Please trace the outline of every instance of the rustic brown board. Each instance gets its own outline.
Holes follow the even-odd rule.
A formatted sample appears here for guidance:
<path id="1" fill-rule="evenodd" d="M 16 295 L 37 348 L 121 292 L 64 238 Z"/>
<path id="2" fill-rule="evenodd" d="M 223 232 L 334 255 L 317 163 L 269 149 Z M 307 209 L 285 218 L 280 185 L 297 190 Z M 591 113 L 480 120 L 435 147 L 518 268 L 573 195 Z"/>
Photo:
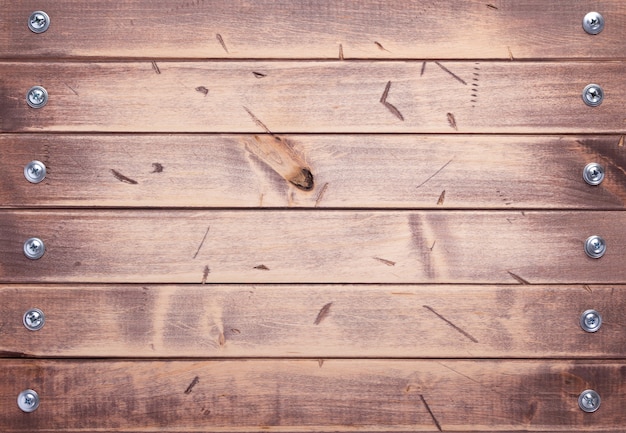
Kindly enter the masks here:
<path id="1" fill-rule="evenodd" d="M 596 62 L 333 62 L 144 62 L 121 63 L 1 63 L 0 68 L 0 132 L 46 131 L 159 132 L 258 132 L 385 133 L 623 133 L 626 126 L 626 62 L 603 62 L 601 69 Z M 34 85 L 43 85 L 51 95 L 48 104 L 40 110 L 27 107 L 25 94 Z M 604 87 L 605 101 L 598 107 L 586 107 L 581 96 L 583 88 L 592 81 Z"/>
<path id="2" fill-rule="evenodd" d="M 281 137 L 301 158 L 312 174 L 312 190 L 305 191 L 291 183 L 280 168 L 273 166 L 277 153 L 258 152 L 259 140 L 278 143 L 269 136 L 232 135 L 82 135 L 0 134 L 2 154 L 0 161 L 0 207 L 203 207 L 412 208 L 623 209 L 626 198 L 624 175 L 626 168 L 626 149 L 623 136 L 607 136 L 371 135 L 302 135 Z M 582 169 L 589 162 L 600 162 L 606 169 L 606 179 L 600 186 L 592 187 L 583 182 Z M 31 159 L 45 162 L 48 177 L 35 186 L 24 179 L 23 168 Z"/>
<path id="3" fill-rule="evenodd" d="M 180 286 L 5 286 L 0 289 L 0 330 L 0 356 L 161 358 L 166 357 L 290 357 L 331 358 L 343 357 L 390 358 L 626 358 L 626 321 L 622 318 L 626 305 L 626 287 L 622 286 L 347 286 Z M 599 310 L 603 320 L 600 330 L 592 334 L 583 331 L 578 323 L 581 313 L 589 309 Z M 22 315 L 31 308 L 40 308 L 46 316 L 46 325 L 36 333 L 22 326 Z"/>
<path id="4" fill-rule="evenodd" d="M 319 360 L 181 361 L 116 362 L 4 360 L 0 362 L 0 424 L 6 426 L 5 432 L 82 430 L 149 431 L 326 431 L 349 430 L 363 431 L 512 430 L 537 431 L 554 429 L 584 431 L 623 430 L 623 408 L 626 403 L 625 377 L 626 369 L 622 363 L 559 361 L 431 361 Z M 16 404 L 17 393 L 30 387 L 40 394 L 41 406 L 31 414 L 21 413 Z M 599 410 L 591 415 L 578 409 L 577 399 L 582 390 L 593 388 L 603 397 Z"/>
<path id="5" fill-rule="evenodd" d="M 587 283 L 616 284 L 626 281 L 624 262 L 626 239 L 626 212 L 582 212 L 378 211 L 177 211 L 120 211 L 4 211 L 0 213 L 0 281 L 5 282 L 22 282 L 253 283 L 503 283 L 511 284 L 542 283 Z M 600 259 L 589 259 L 583 251 L 583 243 L 592 234 L 606 238 L 608 252 Z M 28 260 L 22 252 L 24 240 L 33 236 L 41 237 L 46 245 L 46 254 L 39 260 Z"/>
<path id="6" fill-rule="evenodd" d="M 328 59 L 451 58 L 608 58 L 623 57 L 626 22 L 626 8 L 621 0 L 611 0 L 602 2 L 525 0 L 512 2 L 500 0 L 387 1 L 383 0 L 293 2 L 288 0 L 241 1 L 171 0 L 154 2 L 149 0 L 101 1 L 90 6 L 79 0 L 47 1 L 28 0 L 16 2 L 4 1 L 0 23 L 0 56 L 13 58 L 138 57 L 201 58 L 324 58 Z M 606 19 L 605 31 L 596 36 L 587 35 L 582 28 L 583 15 L 596 8 Z M 39 35 L 30 33 L 26 24 L 31 12 L 42 8 L 51 16 L 51 26 L 47 32 Z"/>

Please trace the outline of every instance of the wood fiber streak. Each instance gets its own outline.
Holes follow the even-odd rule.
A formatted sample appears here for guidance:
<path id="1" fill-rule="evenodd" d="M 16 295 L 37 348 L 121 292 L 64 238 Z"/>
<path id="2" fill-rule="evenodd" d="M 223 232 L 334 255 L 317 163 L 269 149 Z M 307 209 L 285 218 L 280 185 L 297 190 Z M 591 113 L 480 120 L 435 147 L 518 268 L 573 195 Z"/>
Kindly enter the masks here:
<path id="1" fill-rule="evenodd" d="M 626 147 L 620 145 L 620 136 L 513 136 L 299 135 L 282 137 L 312 173 L 313 187 L 309 192 L 298 188 L 282 175 L 289 167 L 282 168 L 283 160 L 266 148 L 266 159 L 256 146 L 260 137 L 273 140 L 267 136 L 224 135 L 80 135 L 0 134 L 2 153 L 0 161 L 0 207 L 218 207 L 255 208 L 259 207 L 346 208 L 392 208 L 623 209 L 626 201 L 626 184 L 623 180 L 626 167 Z M 607 177 L 601 185 L 593 187 L 583 182 L 582 169 L 588 162 L 603 163 Z M 46 163 L 48 177 L 38 185 L 27 183 L 22 168 L 32 159 Z"/>
<path id="2" fill-rule="evenodd" d="M 626 125 L 626 63 L 605 61 L 600 69 L 596 62 L 428 62 L 422 76 L 422 62 L 159 62 L 157 74 L 151 61 L 121 63 L 0 63 L 0 131 L 5 132 L 166 132 L 317 133 L 613 133 L 622 134 Z M 591 79 L 604 87 L 605 99 L 599 107 L 588 107 L 582 101 L 581 92 Z M 45 86 L 51 97 L 43 109 L 31 109 L 25 102 L 25 93 L 34 84 Z M 261 80 L 253 73 L 259 71 L 266 75 Z"/>
<path id="3" fill-rule="evenodd" d="M 176 431 L 259 431 L 267 429 L 279 431 L 336 431 L 338 427 L 361 431 L 434 431 L 436 423 L 444 431 L 465 430 L 468 425 L 484 431 L 515 430 L 535 431 L 574 428 L 578 431 L 621 430 L 622 410 L 626 402 L 626 370 L 622 364 L 610 362 L 553 361 L 467 361 L 451 360 L 429 361 L 327 360 L 320 366 L 317 360 L 178 361 L 116 362 L 6 360 L 0 363 L 0 423 L 10 432 L 57 430 Z M 15 406 L 15 392 L 27 386 L 34 388 L 45 402 L 35 413 L 25 417 Z M 578 410 L 577 397 L 586 388 L 595 388 L 604 396 L 600 410 L 590 415 Z"/>
<path id="4" fill-rule="evenodd" d="M 622 212 L 438 211 L 422 212 L 318 211 L 314 212 L 290 211 L 140 211 L 119 210 L 115 211 L 2 211 L 0 221 L 0 281 L 5 282 L 253 283 L 473 283 L 537 284 L 544 283 L 618 284 L 625 280 L 624 255 L 626 214 Z M 584 241 L 591 235 L 602 235 L 609 248 L 602 259 L 590 259 L 583 251 Z M 46 243 L 46 253 L 40 260 L 29 260 L 22 253 L 23 242 L 34 235 Z"/>
<path id="5" fill-rule="evenodd" d="M 0 29 L 0 56 L 11 58 L 137 57 L 160 58 L 292 58 L 359 59 L 485 58 L 502 59 L 555 58 L 624 57 L 623 44 L 626 25 L 626 8 L 621 0 L 608 0 L 592 7 L 586 2 L 527 0 L 513 2 L 476 0 L 400 1 L 379 0 L 294 2 L 287 0 L 236 1 L 186 0 L 149 1 L 141 0 L 105 1 L 91 4 L 78 0 L 59 0 L 52 2 L 25 0 L 17 2 L 5 0 L 2 4 L 3 16 Z M 582 17 L 595 7 L 606 17 L 607 26 L 600 35 L 590 36 L 582 29 Z M 32 34 L 25 25 L 31 12 L 44 7 L 52 21 L 49 31 L 40 35 Z"/>
<path id="6" fill-rule="evenodd" d="M 372 286 L 262 286 L 110 286 L 5 286 L 0 288 L 0 316 L 3 337 L 0 343 L 0 356 L 135 358 L 174 357 L 217 358 L 249 357 L 370 358 L 626 358 L 626 339 L 622 314 L 626 307 L 626 286 Z M 40 307 L 46 313 L 47 323 L 38 333 L 25 330 L 21 320 L 23 313 L 31 307 Z M 581 312 L 591 308 L 601 312 L 604 324 L 596 334 L 584 333 L 578 322 Z M 536 326 L 539 316 L 543 326 Z"/>

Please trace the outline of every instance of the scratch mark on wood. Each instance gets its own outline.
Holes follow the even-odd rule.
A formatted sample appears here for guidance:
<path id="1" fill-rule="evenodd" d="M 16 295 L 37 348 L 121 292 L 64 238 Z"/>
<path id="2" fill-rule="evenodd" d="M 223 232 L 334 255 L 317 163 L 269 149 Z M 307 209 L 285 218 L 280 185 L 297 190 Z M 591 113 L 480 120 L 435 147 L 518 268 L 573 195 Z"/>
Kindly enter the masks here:
<path id="1" fill-rule="evenodd" d="M 431 307 L 427 305 L 423 305 L 423 309 L 424 308 L 430 311 L 458 332 L 460 333 L 475 343 L 479 343 L 477 342 L 479 341 L 470 334 L 447 319 L 443 316 L 437 312 Z"/>
<path id="2" fill-rule="evenodd" d="M 78 92 L 70 86 L 67 83 L 63 82 L 68 89 L 77 96 L 79 96 Z"/>
<path id="3" fill-rule="evenodd" d="M 512 61 L 514 60 L 514 57 L 512 52 L 509 46 L 507 46 L 507 48 L 509 56 L 509 60 Z"/>
<path id="4" fill-rule="evenodd" d="M 390 90 L 391 85 L 391 81 L 388 81 L 388 82 L 383 93 L 381 98 L 380 101 L 389 111 L 402 121 L 404 121 L 404 118 L 400 111 L 393 105 L 391 103 L 387 102 L 387 98 Z"/>
<path id="5" fill-rule="evenodd" d="M 415 294 L 416 293 L 406 292 L 391 292 L 391 295 L 404 296 L 414 296 Z"/>
<path id="6" fill-rule="evenodd" d="M 217 33 L 216 36 L 217 41 L 218 41 L 226 53 L 229 53 L 229 51 L 227 47 L 221 34 Z"/>
<path id="7" fill-rule="evenodd" d="M 526 280 L 514 273 L 510 271 L 507 271 L 508 274 L 522 285 L 530 285 L 530 282 Z"/>
<path id="8" fill-rule="evenodd" d="M 377 41 L 374 41 L 374 44 L 380 49 L 378 50 L 390 52 L 389 50 L 385 49 L 383 45 Z"/>
<path id="9" fill-rule="evenodd" d="M 416 189 L 421 187 L 431 180 L 432 179 L 448 166 L 452 161 L 454 159 L 450 159 L 448 162 L 443 165 L 443 166 L 430 176 L 424 181 L 416 187 Z"/>
<path id="10" fill-rule="evenodd" d="M 115 178 L 124 183 L 132 184 L 134 185 L 138 184 L 138 182 L 126 176 L 125 176 L 116 170 L 112 169 L 110 169 L 110 171 L 113 175 Z"/>
<path id="11" fill-rule="evenodd" d="M 440 195 L 437 202 L 437 205 L 442 205 L 444 204 L 446 191 L 444 190 L 443 190 Z"/>
<path id="12" fill-rule="evenodd" d="M 343 48 L 342 44 L 339 44 L 339 60 L 344 60 L 344 55 Z"/>
<path id="13" fill-rule="evenodd" d="M 210 269 L 208 265 L 205 265 L 204 269 L 203 270 L 202 280 L 201 282 L 202 284 L 206 284 L 207 279 L 209 274 L 210 274 Z"/>
<path id="14" fill-rule="evenodd" d="M 591 294 L 592 292 L 592 290 L 590 286 L 586 284 L 584 285 L 583 286 L 583 287 L 587 292 Z"/>
<path id="15" fill-rule="evenodd" d="M 623 147 L 624 145 L 624 137 L 623 134 L 620 138 L 618 143 L 618 147 Z"/>
<path id="16" fill-rule="evenodd" d="M 467 84 L 464 80 L 447 68 L 437 61 L 434 62 L 443 70 L 449 74 L 464 85 L 468 85 Z"/>
<path id="17" fill-rule="evenodd" d="M 254 269 L 266 271 L 267 271 L 271 270 L 266 266 L 263 264 L 255 266 L 254 265 Z"/>
<path id="18" fill-rule="evenodd" d="M 191 383 L 189 385 L 184 392 L 184 394 L 190 394 L 195 386 L 199 383 L 199 377 L 197 376 L 195 376 Z"/>
<path id="19" fill-rule="evenodd" d="M 429 248 L 431 252 L 432 252 L 436 244 L 436 240 L 435 240 L 430 248 Z"/>
<path id="20" fill-rule="evenodd" d="M 326 304 L 320 309 L 320 310 L 314 322 L 315 325 L 319 325 L 328 315 L 330 311 L 330 309 L 333 303 L 331 302 Z"/>
<path id="21" fill-rule="evenodd" d="M 152 163 L 153 171 L 150 173 L 162 173 L 164 169 L 163 165 L 159 163 Z"/>
<path id="22" fill-rule="evenodd" d="M 388 266 L 395 266 L 396 264 L 396 262 L 382 258 L 376 257 L 374 257 L 372 258 Z"/>
<path id="23" fill-rule="evenodd" d="M 494 10 L 498 10 L 498 7 L 494 6 L 496 5 L 490 4 L 486 4 L 486 7 L 491 9 Z"/>
<path id="24" fill-rule="evenodd" d="M 420 75 L 421 76 L 423 76 L 425 71 L 426 66 L 426 62 L 425 60 L 422 64 Z"/>
<path id="25" fill-rule="evenodd" d="M 266 74 L 259 72 L 254 71 L 252 72 L 255 78 L 260 79 L 266 77 Z"/>
<path id="26" fill-rule="evenodd" d="M 234 334 L 241 334 L 241 331 L 239 329 L 233 328 L 232 327 L 231 332 Z"/>
<path id="27" fill-rule="evenodd" d="M 469 376 L 465 374 L 464 374 L 457 370 L 441 362 L 437 361 L 438 364 L 461 376 L 475 383 L 480 385 L 484 385 L 484 384 Z"/>
<path id="28" fill-rule="evenodd" d="M 152 61 L 152 67 L 155 73 L 157 74 L 161 74 L 161 72 L 156 62 L 157 61 Z"/>
<path id="29" fill-rule="evenodd" d="M 204 86 L 199 86 L 194 89 L 198 92 L 201 93 L 202 93 L 206 96 L 205 97 L 208 95 L 209 91 L 209 89 Z"/>
<path id="30" fill-rule="evenodd" d="M 316 199 L 315 203 L 315 207 L 318 207 L 319 204 L 323 198 L 325 193 L 327 189 L 329 184 L 327 183 L 325 183 L 321 189 Z"/>
<path id="31" fill-rule="evenodd" d="M 449 124 L 454 130 L 458 131 L 458 129 L 456 121 L 454 116 L 453 113 L 448 112 L 447 115 L 447 119 Z"/>
<path id="32" fill-rule="evenodd" d="M 193 256 L 193 259 L 196 259 L 201 249 L 204 244 L 210 230 L 210 226 L 208 226 L 207 229 L 197 250 Z"/>
<path id="33" fill-rule="evenodd" d="M 245 110 L 256 124 L 259 126 L 269 134 L 274 135 L 264 123 L 250 111 L 247 107 L 243 106 Z"/>
<path id="34" fill-rule="evenodd" d="M 438 431 L 442 432 L 442 429 L 440 424 L 429 406 L 426 400 L 422 394 L 419 394 L 420 398 L 426 409 L 430 415 L 438 430 Z"/>
<path id="35" fill-rule="evenodd" d="M 218 339 L 219 346 L 222 347 L 224 346 L 226 341 L 225 340 L 225 336 L 223 332 L 220 332 Z"/>
<path id="36" fill-rule="evenodd" d="M 319 368 L 323 368 L 322 367 L 324 363 L 324 359 L 318 359 L 318 362 Z"/>

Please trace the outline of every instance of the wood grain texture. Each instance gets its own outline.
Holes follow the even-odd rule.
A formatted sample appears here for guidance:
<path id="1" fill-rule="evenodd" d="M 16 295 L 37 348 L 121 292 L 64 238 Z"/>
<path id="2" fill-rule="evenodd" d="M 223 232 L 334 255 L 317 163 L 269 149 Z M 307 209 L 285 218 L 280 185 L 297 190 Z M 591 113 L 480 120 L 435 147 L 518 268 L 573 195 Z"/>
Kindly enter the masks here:
<path id="1" fill-rule="evenodd" d="M 613 133 L 622 134 L 626 125 L 626 63 L 606 61 L 601 68 L 594 62 L 415 62 L 157 62 L 144 61 L 121 63 L 0 63 L 0 132 L 48 132 L 57 131 L 90 132 L 215 132 L 334 133 Z M 42 85 L 49 91 L 50 101 L 41 110 L 27 107 L 25 96 L 32 85 Z M 581 91 L 592 81 L 604 87 L 605 99 L 600 107 L 588 107 L 582 102 Z M 266 75 L 258 79 L 255 72 Z"/>
<path id="2" fill-rule="evenodd" d="M 350 2 L 331 1 L 299 2 L 267 0 L 258 1 L 172 0 L 155 2 L 148 0 L 103 1 L 92 5 L 79 0 L 44 1 L 27 0 L 17 2 L 3 1 L 0 25 L 0 56 L 12 58 L 138 57 L 199 58 L 324 58 L 328 59 L 451 58 L 487 58 L 496 59 L 624 57 L 623 41 L 626 36 L 626 8 L 621 0 L 607 0 L 597 4 L 581 1 L 556 1 L 526 0 L 513 2 L 474 0 L 402 1 L 362 0 Z M 582 17 L 595 7 L 603 14 L 607 23 L 605 30 L 597 36 L 589 36 L 582 28 Z M 50 16 L 52 25 L 46 33 L 39 35 L 31 34 L 26 25 L 30 12 L 44 8 Z"/>
<path id="3" fill-rule="evenodd" d="M 265 149 L 267 157 L 255 147 L 261 136 L 233 135 L 80 135 L 0 134 L 2 154 L 0 161 L 0 207 L 221 207 L 254 208 L 258 207 L 347 208 L 418 208 L 615 209 L 623 209 L 626 201 L 626 152 L 622 136 L 498 136 L 446 135 L 442 136 L 382 135 L 301 135 L 281 137 L 312 172 L 313 188 L 309 192 L 297 187 L 284 176 L 289 167 L 276 166 L 284 160 L 270 149 Z M 606 179 L 600 186 L 592 187 L 583 182 L 582 169 L 588 162 L 600 162 L 606 169 Z M 47 166 L 47 177 L 41 184 L 33 185 L 24 179 L 23 168 L 30 160 L 40 160 Z M 119 174 L 134 182 L 120 180 Z"/>
<path id="4" fill-rule="evenodd" d="M 348 430 L 365 431 L 510 430 L 539 431 L 551 429 L 585 431 L 608 430 L 621 431 L 626 394 L 625 386 L 626 370 L 622 363 L 561 361 L 421 361 L 327 360 L 321 364 L 316 360 L 292 361 L 251 360 L 243 361 L 149 361 L 145 362 L 0 360 L 0 424 L 7 426 L 5 432 L 82 430 L 149 431 L 327 431 Z M 18 393 L 27 387 L 37 391 L 43 401 L 33 414 L 21 414 L 15 402 Z M 602 397 L 601 407 L 592 415 L 578 409 L 577 399 L 582 390 L 596 389 Z"/>
<path id="5" fill-rule="evenodd" d="M 239 211 L 2 211 L 0 221 L 0 281 L 10 282 L 229 283 L 503 283 L 507 284 L 544 283 L 618 284 L 625 281 L 624 255 L 626 214 L 622 212 L 574 212 L 386 211 Z M 607 242 L 608 252 L 600 259 L 589 259 L 583 251 L 583 242 L 591 235 L 602 235 Z M 26 258 L 22 251 L 24 241 L 34 235 L 46 243 L 46 253 L 41 259 L 33 261 Z"/>
<path id="6" fill-rule="evenodd" d="M 226 358 L 240 357 L 383 358 L 626 358 L 626 339 L 623 312 L 626 308 L 626 287 L 622 286 L 346 286 L 218 286 L 21 286 L 0 287 L 0 326 L 3 336 L 0 342 L 0 357 L 22 356 L 90 358 L 161 358 L 165 357 Z M 22 315 L 32 307 L 43 309 L 47 322 L 39 332 L 28 331 L 22 324 Z M 603 323 L 598 333 L 588 334 L 579 325 L 580 315 L 590 308 L 602 313 Z"/>

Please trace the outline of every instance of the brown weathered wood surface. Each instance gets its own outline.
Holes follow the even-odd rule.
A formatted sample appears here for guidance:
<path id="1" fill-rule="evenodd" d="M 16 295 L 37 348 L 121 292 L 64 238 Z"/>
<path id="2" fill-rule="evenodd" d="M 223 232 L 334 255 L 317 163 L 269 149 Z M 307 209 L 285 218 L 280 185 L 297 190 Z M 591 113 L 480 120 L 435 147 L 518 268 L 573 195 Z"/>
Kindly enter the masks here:
<path id="1" fill-rule="evenodd" d="M 626 126 L 626 63 L 605 61 L 600 68 L 597 62 L 330 62 L 150 62 L 119 63 L 41 62 L 0 64 L 0 130 L 4 132 L 100 131 L 105 132 L 231 132 L 254 133 L 264 132 L 347 133 L 623 133 Z M 604 87 L 605 101 L 598 107 L 586 107 L 581 96 L 582 90 L 591 81 Z M 43 85 L 51 97 L 43 109 L 32 109 L 25 103 L 25 93 L 34 85 Z"/>
<path id="2" fill-rule="evenodd" d="M 2 211 L 0 222 L 0 282 L 17 282 L 253 283 L 536 283 L 618 284 L 625 280 L 626 212 L 585 212 L 377 211 L 197 211 L 179 210 L 36 211 Z M 602 259 L 591 259 L 584 254 L 583 243 L 591 235 L 603 235 L 609 247 Z M 29 260 L 22 254 L 23 242 L 33 236 L 41 238 L 46 244 L 46 254 L 39 260 Z"/>
<path id="3" fill-rule="evenodd" d="M 334 431 L 341 429 L 360 431 L 460 431 L 470 426 L 483 430 L 511 430 L 538 431 L 554 429 L 584 431 L 608 430 L 623 431 L 623 408 L 626 404 L 624 384 L 626 369 L 622 363 L 581 361 L 485 361 L 435 360 L 431 361 L 327 360 L 322 363 L 316 360 L 178 361 L 149 361 L 143 362 L 2 360 L 0 366 L 0 420 L 8 432 L 93 430 L 140 431 Z M 16 392 L 24 388 L 33 388 L 46 401 L 35 413 L 26 416 L 15 407 Z M 597 389 L 603 396 L 602 406 L 594 414 L 584 414 L 578 407 L 577 396 L 587 388 Z"/>
<path id="4" fill-rule="evenodd" d="M 198 207 L 411 208 L 624 209 L 626 190 L 623 180 L 626 167 L 626 152 L 622 136 L 602 136 L 380 135 L 297 135 L 281 137 L 303 160 L 313 175 L 313 188 L 306 192 L 289 182 L 280 168 L 269 164 L 281 160 L 277 153 L 257 151 L 260 140 L 278 143 L 267 136 L 232 135 L 74 135 L 6 134 L 0 136 L 2 155 L 0 162 L 0 207 Z M 582 177 L 583 166 L 591 162 L 599 162 L 607 169 L 607 177 L 601 185 L 593 187 L 586 184 Z M 47 177 L 41 184 L 33 185 L 24 179 L 23 168 L 32 159 L 46 163 Z"/>
<path id="5" fill-rule="evenodd" d="M 435 2 L 370 0 L 347 2 L 325 0 L 312 2 L 281 0 L 246 1 L 180 0 L 155 1 L 145 0 L 106 1 L 92 4 L 80 0 L 32 1 L 6 1 L 2 3 L 3 18 L 0 22 L 0 56 L 7 58 L 92 58 L 113 57 L 226 59 L 243 58 L 323 58 L 327 59 L 452 58 L 528 59 L 545 58 L 624 58 L 624 40 L 626 36 L 626 7 L 621 0 L 609 0 L 600 2 L 527 0 L 510 2 L 501 0 L 439 0 Z M 25 25 L 31 12 L 43 8 L 51 16 L 51 27 L 45 34 L 33 35 Z M 583 15 L 596 9 L 603 14 L 607 23 L 604 31 L 596 36 L 587 35 L 582 28 Z"/>
<path id="6" fill-rule="evenodd" d="M 0 288 L 0 326 L 3 335 L 0 341 L 0 357 L 24 356 L 90 358 L 118 357 L 123 358 L 187 357 L 204 358 L 264 357 L 355 358 L 626 358 L 626 320 L 622 317 L 626 306 L 626 286 L 429 286 L 388 285 L 306 286 L 292 285 L 188 286 L 5 286 Z M 43 309 L 47 322 L 39 332 L 28 331 L 22 324 L 22 315 L 32 307 Z M 597 333 L 583 332 L 579 324 L 580 314 L 593 308 L 603 315 L 603 325 Z"/>

